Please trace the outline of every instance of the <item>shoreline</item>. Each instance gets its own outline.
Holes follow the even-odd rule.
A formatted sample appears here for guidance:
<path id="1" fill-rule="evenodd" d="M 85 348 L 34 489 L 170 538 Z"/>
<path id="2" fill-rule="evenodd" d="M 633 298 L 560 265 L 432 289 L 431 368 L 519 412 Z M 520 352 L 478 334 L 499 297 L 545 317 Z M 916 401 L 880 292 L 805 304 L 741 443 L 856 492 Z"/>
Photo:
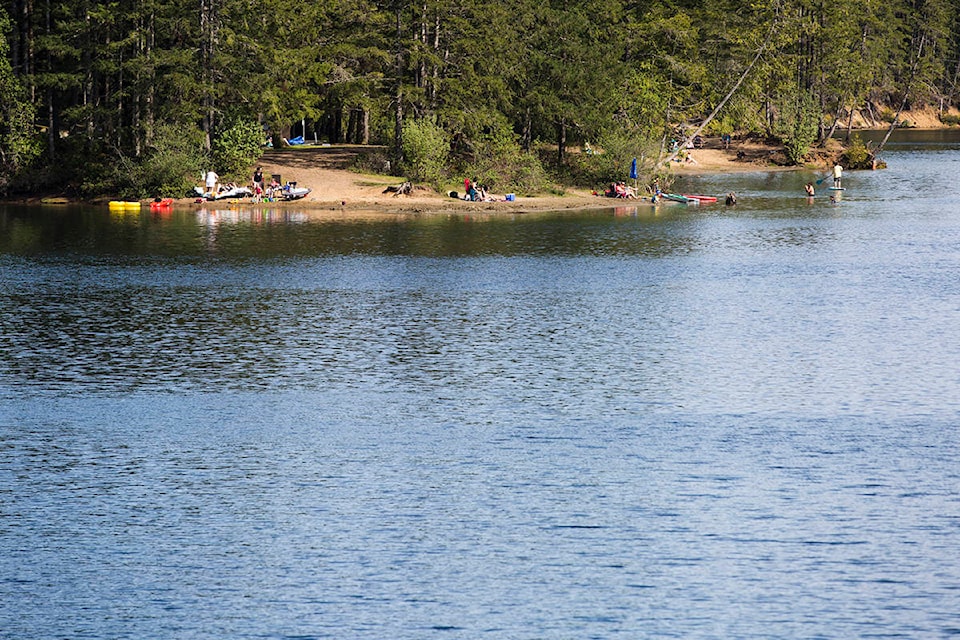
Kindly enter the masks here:
<path id="1" fill-rule="evenodd" d="M 650 203 L 642 188 L 640 198 L 628 200 L 609 198 L 582 188 L 562 187 L 563 194 L 525 196 L 517 195 L 514 201 L 506 201 L 503 194 L 496 194 L 496 201 L 466 201 L 415 186 L 413 194 L 400 195 L 385 191 L 387 187 L 396 186 L 403 179 L 391 176 L 354 172 L 344 158 L 344 148 L 340 146 L 309 146 L 289 150 L 265 152 L 260 163 L 265 175 L 277 174 L 314 190 L 305 198 L 293 201 L 255 202 L 248 198 L 197 201 L 195 197 L 175 198 L 171 210 L 274 210 L 295 209 L 312 213 L 349 214 L 375 213 L 393 215 L 434 213 L 439 214 L 514 214 L 613 207 Z M 743 143 L 727 150 L 706 148 L 693 151 L 694 162 L 672 164 L 668 172 L 677 177 L 693 177 L 697 175 L 798 170 L 805 167 L 778 166 L 766 159 L 777 147 L 755 143 Z M 107 206 L 108 198 L 86 199 L 54 196 L 30 196 L 3 200 L 3 204 L 36 205 L 74 205 Z M 737 160 L 736 151 L 744 152 L 744 159 Z M 148 209 L 150 200 L 143 200 L 142 207 Z"/>
<path id="2" fill-rule="evenodd" d="M 649 198 L 641 187 L 641 197 L 632 201 L 607 198 L 582 188 L 558 187 L 564 193 L 556 195 L 517 196 L 515 201 L 506 201 L 501 193 L 493 202 L 474 202 L 458 199 L 416 186 L 410 196 L 390 193 L 387 188 L 403 182 L 402 178 L 378 174 L 356 172 L 352 168 L 358 155 L 371 148 L 354 145 L 309 145 L 286 149 L 265 151 L 258 163 L 266 176 L 277 175 L 284 181 L 294 181 L 313 190 L 308 196 L 299 200 L 278 202 L 255 202 L 246 198 L 197 202 L 195 197 L 176 198 L 171 208 L 177 210 L 270 209 L 295 209 L 318 213 L 379 213 L 391 215 L 435 213 L 440 214 L 518 213 L 612 207 L 648 203 Z M 819 150 L 807 164 L 786 166 L 782 163 L 782 147 L 750 139 L 733 142 L 724 150 L 718 138 L 706 138 L 703 148 L 690 150 L 691 161 L 670 163 L 668 174 L 680 178 L 736 173 L 823 170 L 839 152 L 836 147 Z M 72 205 L 107 206 L 108 198 L 86 199 L 46 195 L 3 199 L 0 203 L 11 205 Z M 145 209 L 149 206 L 150 200 L 140 202 Z"/>

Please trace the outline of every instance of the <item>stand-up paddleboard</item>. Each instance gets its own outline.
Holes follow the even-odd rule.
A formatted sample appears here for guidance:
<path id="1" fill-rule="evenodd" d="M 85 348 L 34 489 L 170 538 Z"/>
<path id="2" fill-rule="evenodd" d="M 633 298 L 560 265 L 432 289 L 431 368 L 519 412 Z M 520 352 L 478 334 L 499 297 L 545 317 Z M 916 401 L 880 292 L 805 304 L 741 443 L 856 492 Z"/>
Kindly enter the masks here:
<path id="1" fill-rule="evenodd" d="M 829 187 L 829 190 L 834 191 L 842 191 L 846 189 L 842 187 L 841 187 Z"/>

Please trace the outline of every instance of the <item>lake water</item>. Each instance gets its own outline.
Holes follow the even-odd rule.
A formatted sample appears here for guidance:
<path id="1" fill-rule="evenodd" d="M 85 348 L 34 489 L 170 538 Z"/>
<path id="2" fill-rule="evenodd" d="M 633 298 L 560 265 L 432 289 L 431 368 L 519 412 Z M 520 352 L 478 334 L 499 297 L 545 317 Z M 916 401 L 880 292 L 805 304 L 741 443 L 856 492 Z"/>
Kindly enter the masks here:
<path id="1" fill-rule="evenodd" d="M 0 207 L 0 636 L 13 639 L 370 638 L 941 638 L 960 633 L 960 136 L 941 134 L 894 139 L 884 172 L 847 172 L 841 201 L 830 203 L 824 183 L 812 203 L 801 194 L 811 172 L 761 173 L 690 179 L 677 190 L 739 195 L 737 207 L 668 205 L 529 215 L 363 217 L 321 221 L 296 211 L 112 214 L 103 209 Z"/>

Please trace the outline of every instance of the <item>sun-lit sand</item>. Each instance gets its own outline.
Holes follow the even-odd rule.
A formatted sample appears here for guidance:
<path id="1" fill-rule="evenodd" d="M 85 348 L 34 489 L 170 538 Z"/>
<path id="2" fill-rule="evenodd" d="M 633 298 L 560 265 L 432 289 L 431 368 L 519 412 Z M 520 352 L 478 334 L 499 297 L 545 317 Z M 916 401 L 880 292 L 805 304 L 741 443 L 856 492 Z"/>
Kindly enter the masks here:
<path id="1" fill-rule="evenodd" d="M 469 202 L 417 187 L 408 195 L 397 195 L 386 191 L 388 187 L 397 186 L 402 179 L 380 174 L 358 173 L 352 169 L 355 159 L 365 148 L 347 145 L 321 145 L 266 152 L 260 162 L 267 181 L 273 175 L 279 175 L 281 182 L 295 181 L 300 186 L 308 186 L 313 190 L 306 198 L 289 203 L 267 203 L 256 205 L 249 200 L 197 204 L 191 199 L 180 199 L 177 204 L 212 207 L 228 204 L 234 206 L 294 206 L 312 211 L 344 212 L 373 211 L 381 213 L 472 212 L 523 212 L 572 209 L 611 205 L 612 200 L 591 194 L 590 190 L 566 188 L 563 195 L 517 196 L 514 202 L 505 201 L 505 193 L 495 193 L 493 202 Z M 707 148 L 692 150 L 692 161 L 671 162 L 668 172 L 678 175 L 689 175 L 730 172 L 784 170 L 771 162 L 770 155 L 774 150 L 761 144 L 736 142 L 727 149 L 721 149 L 718 141 L 710 141 Z M 645 193 L 641 184 L 641 197 Z"/>

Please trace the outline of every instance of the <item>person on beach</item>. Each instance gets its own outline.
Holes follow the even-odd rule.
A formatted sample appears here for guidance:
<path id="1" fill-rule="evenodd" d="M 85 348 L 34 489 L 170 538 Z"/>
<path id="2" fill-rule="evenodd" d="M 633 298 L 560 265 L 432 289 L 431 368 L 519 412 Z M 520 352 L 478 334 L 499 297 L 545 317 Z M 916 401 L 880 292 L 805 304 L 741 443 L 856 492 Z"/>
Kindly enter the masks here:
<path id="1" fill-rule="evenodd" d="M 252 187 L 254 198 L 254 202 L 260 202 L 264 193 L 264 184 L 262 167 L 258 166 L 255 170 L 252 177 Z"/>
<path id="2" fill-rule="evenodd" d="M 219 181 L 219 177 L 215 171 L 211 170 L 206 173 L 205 178 L 205 185 L 207 193 L 215 196 L 217 195 L 217 189 Z"/>
<path id="3" fill-rule="evenodd" d="M 843 170 L 842 166 L 838 163 L 833 167 L 834 187 L 838 189 L 842 188 L 841 186 L 841 182 Z"/>
<path id="4" fill-rule="evenodd" d="M 662 191 L 660 186 L 659 179 L 655 179 L 651 188 L 651 194 L 652 192 L 651 201 L 654 203 L 659 203 Z"/>
<path id="5" fill-rule="evenodd" d="M 277 193 L 281 190 L 281 186 L 279 182 L 276 177 L 272 177 L 270 185 L 266 189 L 265 193 L 269 201 L 273 201 L 274 198 L 277 197 Z"/>

